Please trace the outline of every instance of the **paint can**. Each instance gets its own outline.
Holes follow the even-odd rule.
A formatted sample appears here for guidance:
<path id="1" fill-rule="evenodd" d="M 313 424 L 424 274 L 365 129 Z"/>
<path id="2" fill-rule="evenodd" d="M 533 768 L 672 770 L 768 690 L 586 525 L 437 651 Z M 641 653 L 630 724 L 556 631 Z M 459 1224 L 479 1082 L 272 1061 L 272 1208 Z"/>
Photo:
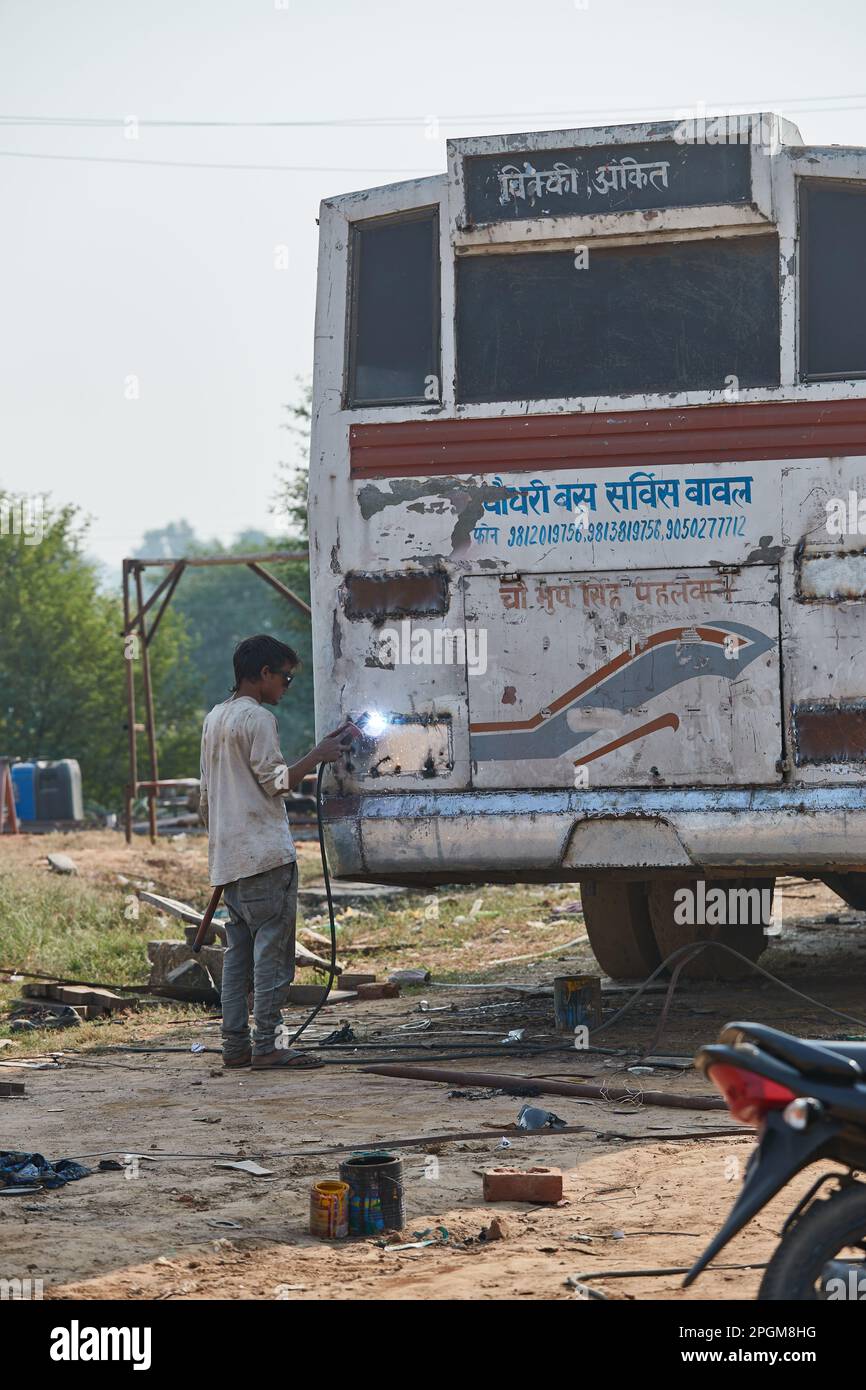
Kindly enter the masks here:
<path id="1" fill-rule="evenodd" d="M 348 1235 L 349 1189 L 347 1182 L 339 1181 L 326 1180 L 313 1183 L 310 1194 L 310 1234 L 321 1239 L 343 1239 Z"/>
<path id="2" fill-rule="evenodd" d="M 601 982 L 599 977 L 590 975 L 554 977 L 554 1010 L 556 1031 L 573 1034 L 577 1027 L 594 1028 L 602 1022 L 601 995 Z"/>
<path id="3" fill-rule="evenodd" d="M 387 1230 L 401 1230 L 405 1224 L 405 1215 L 402 1160 L 391 1153 L 377 1151 L 355 1153 L 339 1166 L 340 1178 L 349 1186 L 349 1235 L 371 1235 Z"/>

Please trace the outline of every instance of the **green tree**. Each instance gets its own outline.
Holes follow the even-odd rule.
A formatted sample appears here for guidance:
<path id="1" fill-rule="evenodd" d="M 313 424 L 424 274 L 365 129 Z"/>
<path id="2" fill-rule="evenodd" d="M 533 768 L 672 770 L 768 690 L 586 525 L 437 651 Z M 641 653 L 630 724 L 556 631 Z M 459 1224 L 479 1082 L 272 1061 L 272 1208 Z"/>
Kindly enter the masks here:
<path id="1" fill-rule="evenodd" d="M 5 756 L 74 757 L 80 762 L 86 801 L 118 810 L 127 776 L 127 741 L 121 605 L 119 593 L 101 591 L 97 567 L 83 554 L 87 527 L 74 506 L 53 507 L 43 498 L 43 533 L 41 539 L 13 533 L 7 525 L 0 530 L 0 748 Z M 182 775 L 197 771 L 196 713 L 191 707 L 192 689 L 183 675 L 188 644 L 181 624 L 168 613 L 154 645 L 153 678 L 163 776 Z M 0 515 L 16 514 L 16 508 L 34 501 L 0 493 Z M 142 707 L 140 663 L 135 667 L 139 711 Z"/>
<path id="2" fill-rule="evenodd" d="M 233 683 L 232 651 L 244 637 L 265 631 L 290 644 L 298 653 L 302 663 L 300 672 L 276 712 L 280 728 L 282 748 L 288 758 L 299 756 L 314 742 L 314 720 L 310 620 L 244 565 L 189 567 L 180 580 L 170 606 L 182 623 L 187 639 L 191 681 L 195 692 L 194 704 L 205 710 L 226 699 Z M 187 521 L 181 520 L 147 533 L 137 553 L 143 556 L 239 555 L 274 552 L 278 550 L 305 551 L 307 545 L 297 537 L 275 536 L 252 530 L 241 533 L 228 547 L 217 541 L 201 542 Z M 306 556 L 302 561 L 286 563 L 269 562 L 265 568 L 309 604 L 309 568 Z M 162 626 L 153 645 L 158 649 L 162 639 Z"/>
<path id="3" fill-rule="evenodd" d="M 281 461 L 279 465 L 279 489 L 272 509 L 277 516 L 288 520 L 290 533 L 306 542 L 308 534 L 308 496 L 310 437 L 312 414 L 312 386 L 308 380 L 297 378 L 298 396 L 294 402 L 283 406 L 290 418 L 280 426 L 291 433 L 295 457 L 289 461 Z"/>

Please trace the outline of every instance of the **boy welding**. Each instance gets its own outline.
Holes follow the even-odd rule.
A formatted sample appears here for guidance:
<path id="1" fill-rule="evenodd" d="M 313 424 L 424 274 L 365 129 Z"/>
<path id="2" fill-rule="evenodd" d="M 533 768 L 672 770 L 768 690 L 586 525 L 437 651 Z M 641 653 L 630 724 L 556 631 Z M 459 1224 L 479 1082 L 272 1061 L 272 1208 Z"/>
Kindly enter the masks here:
<path id="1" fill-rule="evenodd" d="M 295 970 L 295 932 L 298 884 L 296 855 L 283 798 L 321 763 L 335 762 L 359 731 L 348 721 L 332 732 L 296 763 L 288 767 L 280 749 L 277 719 L 265 706 L 278 704 L 294 678 L 300 659 L 291 647 L 266 634 L 244 639 L 233 653 L 235 682 L 229 699 L 213 708 L 204 721 L 201 750 L 201 816 L 209 832 L 209 874 L 212 885 L 224 885 L 224 900 L 230 915 L 221 987 L 223 1058 L 226 1068 L 296 1068 L 322 1065 L 307 1054 L 277 1045 L 281 1013 Z M 253 984 L 255 1033 L 251 1044 L 247 993 Z"/>

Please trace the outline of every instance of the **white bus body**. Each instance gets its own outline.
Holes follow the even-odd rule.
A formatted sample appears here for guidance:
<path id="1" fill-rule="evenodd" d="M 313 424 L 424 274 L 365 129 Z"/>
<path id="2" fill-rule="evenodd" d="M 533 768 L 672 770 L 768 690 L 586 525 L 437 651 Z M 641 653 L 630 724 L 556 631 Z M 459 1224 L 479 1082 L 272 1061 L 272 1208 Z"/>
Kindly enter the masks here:
<path id="1" fill-rule="evenodd" d="M 866 198 L 866 150 L 804 147 L 795 128 L 773 116 L 644 125 L 452 141 L 446 174 L 326 200 L 321 209 L 309 506 L 318 730 L 367 709 L 389 721 L 378 739 L 335 771 L 326 805 L 330 854 L 339 877 L 411 884 L 508 880 L 654 881 L 666 875 L 758 878 L 793 872 L 837 877 L 855 895 L 866 867 L 866 356 L 863 332 L 849 322 L 863 298 L 866 246 L 857 240 Z"/>

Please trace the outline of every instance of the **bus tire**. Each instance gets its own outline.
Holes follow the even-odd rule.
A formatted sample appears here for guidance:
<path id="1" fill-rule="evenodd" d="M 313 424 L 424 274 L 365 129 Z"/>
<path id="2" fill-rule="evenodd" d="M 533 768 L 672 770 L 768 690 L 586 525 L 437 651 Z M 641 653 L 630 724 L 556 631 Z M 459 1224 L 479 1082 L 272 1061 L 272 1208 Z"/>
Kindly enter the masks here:
<path id="1" fill-rule="evenodd" d="M 602 970 L 613 979 L 645 979 L 661 963 L 649 915 L 646 883 L 596 879 L 581 884 L 581 899 L 585 924 L 591 947 Z"/>
<path id="2" fill-rule="evenodd" d="M 830 874 L 822 875 L 822 881 L 847 904 L 855 910 L 866 911 L 866 874 L 860 873 L 846 873 L 844 874 Z"/>
<path id="3" fill-rule="evenodd" d="M 681 923 L 676 916 L 680 900 L 675 897 L 678 891 L 687 888 L 695 890 L 697 879 L 676 880 L 659 878 L 650 883 L 648 897 L 649 913 L 660 958 L 664 959 L 676 949 L 694 942 L 717 939 L 746 957 L 748 961 L 756 961 L 767 947 L 764 923 L 727 926 Z M 683 967 L 682 974 L 692 978 L 730 980 L 755 976 L 747 964 L 726 952 L 707 949 Z M 768 890 L 773 894 L 775 878 L 705 880 L 707 894 L 717 887 L 725 890 L 737 888 Z"/>

